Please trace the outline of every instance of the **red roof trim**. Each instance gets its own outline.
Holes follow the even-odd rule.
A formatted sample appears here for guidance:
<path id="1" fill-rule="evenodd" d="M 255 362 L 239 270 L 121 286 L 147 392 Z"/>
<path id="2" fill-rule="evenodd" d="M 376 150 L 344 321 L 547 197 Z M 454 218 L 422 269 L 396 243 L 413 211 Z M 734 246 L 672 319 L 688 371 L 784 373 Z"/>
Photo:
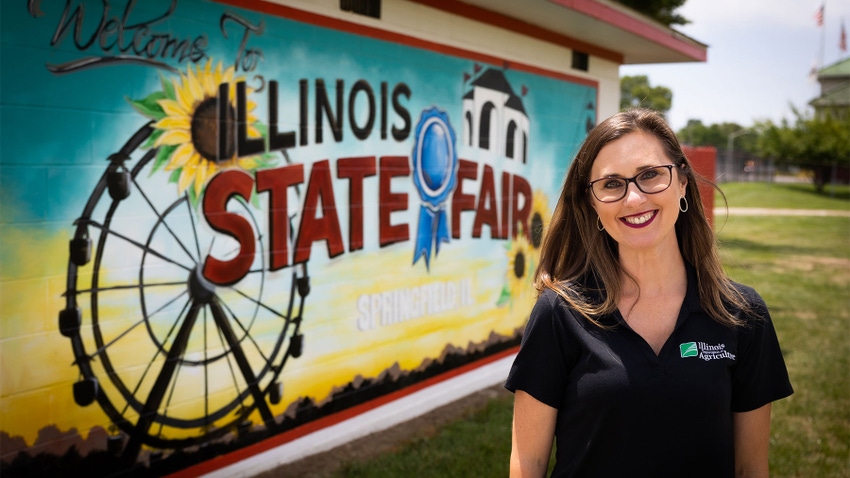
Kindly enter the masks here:
<path id="1" fill-rule="evenodd" d="M 551 2 L 591 17 L 609 24 L 627 32 L 634 34 L 665 47 L 685 55 L 697 61 L 707 61 L 707 52 L 704 47 L 680 40 L 667 28 L 648 23 L 609 6 L 593 0 L 548 0 Z"/>

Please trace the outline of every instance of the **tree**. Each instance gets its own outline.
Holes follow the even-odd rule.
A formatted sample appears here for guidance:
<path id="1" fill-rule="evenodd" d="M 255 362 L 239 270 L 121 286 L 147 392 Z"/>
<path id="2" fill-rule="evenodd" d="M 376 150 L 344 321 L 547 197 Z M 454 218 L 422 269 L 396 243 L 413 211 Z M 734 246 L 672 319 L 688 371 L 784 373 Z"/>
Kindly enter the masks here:
<path id="1" fill-rule="evenodd" d="M 756 146 L 757 153 L 764 157 L 774 158 L 779 164 L 794 165 L 813 172 L 815 189 L 822 193 L 834 167 L 850 167 L 850 115 L 840 115 L 826 114 L 815 117 L 809 116 L 795 109 L 793 123 L 784 118 L 780 124 L 775 124 L 771 121 L 757 123 L 754 127 L 758 134 Z"/>
<path id="2" fill-rule="evenodd" d="M 637 76 L 625 76 L 621 78 L 620 83 L 621 92 L 620 99 L 620 109 L 623 110 L 634 107 L 645 107 L 659 112 L 665 114 L 669 111 L 672 105 L 672 92 L 669 88 L 662 86 L 652 86 L 649 82 L 647 75 L 639 75 Z"/>
<path id="3" fill-rule="evenodd" d="M 683 5 L 687 0 L 616 0 L 620 3 L 650 17 L 666 26 L 677 25 L 684 25 L 691 22 L 674 11 Z"/>
<path id="4" fill-rule="evenodd" d="M 677 133 L 681 143 L 693 146 L 711 146 L 724 151 L 728 148 L 729 136 L 743 131 L 747 129 L 736 123 L 729 123 L 713 124 L 709 126 L 705 126 L 701 120 L 691 119 L 686 126 Z M 741 151 L 754 152 L 756 139 L 754 135 L 740 135 L 735 137 L 735 151 Z"/>

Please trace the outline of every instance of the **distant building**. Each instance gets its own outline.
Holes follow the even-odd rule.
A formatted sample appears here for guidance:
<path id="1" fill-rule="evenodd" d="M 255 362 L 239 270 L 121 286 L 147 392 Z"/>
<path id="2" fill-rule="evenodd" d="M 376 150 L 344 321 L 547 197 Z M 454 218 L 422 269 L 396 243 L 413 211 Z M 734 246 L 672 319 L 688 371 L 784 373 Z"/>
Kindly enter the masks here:
<path id="1" fill-rule="evenodd" d="M 829 112 L 833 114 L 844 115 L 850 114 L 850 57 L 823 68 L 818 71 L 817 79 L 820 84 L 821 91 L 820 96 L 811 100 L 809 104 L 815 109 L 816 116 L 821 116 Z"/>

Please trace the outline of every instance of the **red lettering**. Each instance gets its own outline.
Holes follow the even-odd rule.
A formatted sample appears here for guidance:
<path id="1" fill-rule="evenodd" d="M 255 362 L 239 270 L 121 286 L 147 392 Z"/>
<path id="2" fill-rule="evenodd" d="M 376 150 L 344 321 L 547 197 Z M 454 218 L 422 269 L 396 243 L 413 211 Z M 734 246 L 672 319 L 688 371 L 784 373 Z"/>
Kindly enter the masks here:
<path id="1" fill-rule="evenodd" d="M 320 240 L 325 240 L 329 257 L 334 257 L 344 253 L 344 247 L 335 202 L 328 159 L 314 163 L 305 195 L 304 205 L 295 248 L 293 263 L 301 263 L 309 260 L 313 243 Z M 319 202 L 321 202 L 321 217 L 316 216 L 319 210 Z"/>
<path id="2" fill-rule="evenodd" d="M 228 285 L 236 283 L 248 273 L 255 257 L 255 238 L 252 224 L 244 217 L 235 213 L 227 212 L 226 207 L 231 197 L 238 195 L 247 201 L 250 200 L 254 184 L 253 180 L 247 173 L 237 170 L 227 170 L 213 177 L 207 186 L 203 200 L 203 212 L 206 219 L 211 228 L 235 239 L 239 244 L 239 253 L 231 260 L 220 260 L 210 255 L 205 260 L 203 268 L 203 276 L 211 282 L 218 285 Z"/>
<path id="3" fill-rule="evenodd" d="M 304 182 L 304 171 L 303 164 L 295 164 L 284 167 L 257 171 L 256 178 L 258 191 L 269 191 L 270 197 L 269 203 L 270 255 L 270 265 L 269 270 L 277 270 L 289 266 L 289 248 L 290 228 L 288 208 L 288 187 Z"/>
<path id="4" fill-rule="evenodd" d="M 337 172 L 339 178 L 349 178 L 349 252 L 363 249 L 363 224 L 364 220 L 363 189 L 364 178 L 376 175 L 376 157 L 355 157 L 338 159 Z"/>
<path id="5" fill-rule="evenodd" d="M 395 243 L 409 240 L 409 229 L 407 224 L 391 224 L 391 212 L 407 210 L 409 196 L 405 193 L 392 193 L 391 188 L 392 177 L 409 176 L 410 172 L 409 158 L 405 156 L 385 156 L 380 159 L 379 194 L 379 242 L 381 247 Z"/>
<path id="6" fill-rule="evenodd" d="M 516 175 L 513 178 L 513 186 L 512 203 L 513 203 L 511 220 L 512 228 L 512 237 L 517 236 L 520 226 L 525 236 L 530 240 L 529 218 L 532 206 L 532 190 L 530 185 L 526 179 Z M 517 207 L 520 203 L 520 196 L 522 196 L 522 208 Z"/>
<path id="7" fill-rule="evenodd" d="M 485 164 L 483 170 L 478 203 L 472 233 L 472 238 L 480 238 L 482 226 L 486 224 L 490 227 L 491 238 L 499 238 L 499 228 L 498 205 L 496 196 L 493 170 L 491 166 Z"/>
<path id="8" fill-rule="evenodd" d="M 507 240 L 509 231 L 508 231 L 510 222 L 509 217 L 511 202 L 510 186 L 511 176 L 508 172 L 502 172 L 501 191 L 501 201 L 502 205 L 501 214 L 502 219 L 499 238 Z"/>
<path id="9" fill-rule="evenodd" d="M 470 194 L 464 194 L 463 189 L 464 179 L 474 180 L 477 179 L 477 163 L 467 160 L 459 159 L 459 166 L 457 174 L 457 183 L 456 188 L 452 196 L 452 208 L 451 217 L 452 237 L 458 240 L 461 236 L 461 212 L 475 210 L 475 196 Z"/>

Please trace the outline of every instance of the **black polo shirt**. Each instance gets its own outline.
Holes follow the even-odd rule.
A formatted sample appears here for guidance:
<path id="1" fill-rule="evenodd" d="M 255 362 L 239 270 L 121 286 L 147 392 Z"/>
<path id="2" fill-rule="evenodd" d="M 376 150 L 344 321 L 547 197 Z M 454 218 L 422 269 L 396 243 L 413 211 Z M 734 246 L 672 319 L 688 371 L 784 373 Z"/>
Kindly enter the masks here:
<path id="1" fill-rule="evenodd" d="M 534 306 L 518 353 L 505 385 L 510 391 L 523 390 L 540 401 L 558 409 L 556 429 L 556 462 L 553 477 L 734 477 L 732 413 L 750 411 L 793 393 L 778 341 L 764 301 L 752 288 L 735 284 L 764 319 L 746 318 L 746 326 L 732 328 L 713 321 L 700 306 L 694 270 L 688 267 L 688 289 L 673 332 L 657 356 L 647 342 L 625 323 L 619 313 L 600 318 L 611 329 L 602 329 L 574 312 L 561 297 L 551 290 L 544 292 Z"/>

